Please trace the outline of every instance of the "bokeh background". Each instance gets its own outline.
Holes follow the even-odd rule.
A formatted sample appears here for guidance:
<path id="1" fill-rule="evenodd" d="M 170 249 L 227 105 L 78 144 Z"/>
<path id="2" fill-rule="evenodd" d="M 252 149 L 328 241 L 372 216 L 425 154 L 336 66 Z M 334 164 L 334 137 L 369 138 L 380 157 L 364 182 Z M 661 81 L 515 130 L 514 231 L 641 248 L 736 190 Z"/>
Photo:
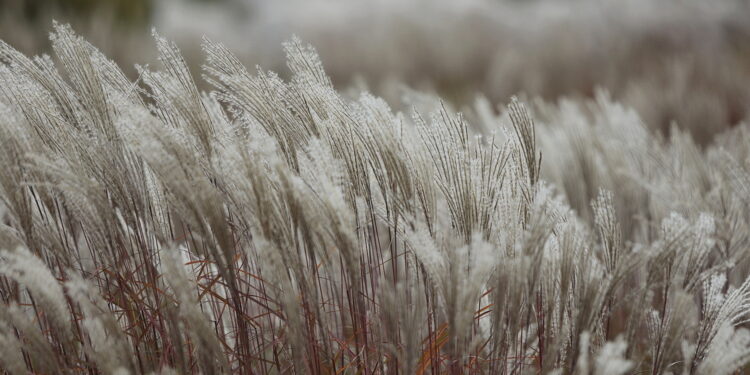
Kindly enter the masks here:
<path id="1" fill-rule="evenodd" d="M 225 43 L 249 65 L 286 73 L 281 43 L 294 34 L 315 46 L 335 84 L 341 88 L 366 89 L 384 97 L 398 108 L 401 94 L 408 88 L 437 93 L 458 107 L 473 103 L 481 92 L 492 103 L 504 103 L 512 94 L 554 101 L 566 98 L 590 97 L 599 89 L 607 90 L 615 98 L 637 109 L 645 123 L 667 133 L 672 124 L 689 129 L 700 143 L 707 143 L 713 135 L 748 118 L 750 111 L 750 2 L 741 0 L 351 0 L 0 0 L 0 38 L 28 54 L 46 53 L 49 49 L 48 35 L 53 19 L 69 24 L 122 66 L 135 79 L 134 64 L 154 64 L 154 44 L 150 34 L 153 27 L 161 34 L 176 41 L 197 74 L 202 63 L 201 36 Z"/>

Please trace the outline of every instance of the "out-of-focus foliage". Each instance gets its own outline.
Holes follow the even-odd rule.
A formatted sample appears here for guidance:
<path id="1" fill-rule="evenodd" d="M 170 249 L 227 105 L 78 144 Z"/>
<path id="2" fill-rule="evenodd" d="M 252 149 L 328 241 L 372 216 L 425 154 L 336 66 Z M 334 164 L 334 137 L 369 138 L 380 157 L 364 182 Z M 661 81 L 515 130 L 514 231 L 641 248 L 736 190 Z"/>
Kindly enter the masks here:
<path id="1" fill-rule="evenodd" d="M 96 15 L 96 12 L 102 9 L 107 9 L 117 15 L 115 22 L 123 24 L 141 24 L 147 22 L 150 18 L 150 14 L 151 0 L 41 0 L 27 1 L 9 0 L 7 5 L 9 8 L 16 7 L 20 9 L 24 17 L 33 22 L 38 20 L 44 16 L 46 12 L 54 11 L 58 12 L 63 16 L 92 17 Z"/>

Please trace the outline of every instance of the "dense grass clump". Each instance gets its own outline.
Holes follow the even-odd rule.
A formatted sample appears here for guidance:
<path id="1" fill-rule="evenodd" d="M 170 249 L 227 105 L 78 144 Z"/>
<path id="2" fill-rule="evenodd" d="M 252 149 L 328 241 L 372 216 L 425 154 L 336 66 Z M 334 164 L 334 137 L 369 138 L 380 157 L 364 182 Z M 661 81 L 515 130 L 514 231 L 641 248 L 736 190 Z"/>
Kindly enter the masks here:
<path id="1" fill-rule="evenodd" d="M 49 57 L 29 58 L 0 43 L 0 219 L 0 366 L 9 373 L 129 373 L 502 374 L 733 374 L 750 362 L 750 263 L 750 131 L 741 124 L 703 149 L 676 128 L 667 139 L 651 133 L 635 112 L 611 101 L 604 92 L 591 101 L 539 102 L 529 108 L 516 100 L 496 110 L 481 99 L 462 115 L 429 95 L 407 95 L 410 114 L 394 113 L 384 101 L 365 93 L 353 99 L 336 92 L 313 49 L 293 39 L 285 45 L 292 77 L 288 82 L 262 69 L 251 74 L 224 46 L 206 40 L 204 78 L 216 91 L 201 94 L 176 46 L 156 35 L 162 71 L 139 66 L 139 81 L 130 82 L 117 66 L 65 26 L 56 26 L 52 38 L 57 64 Z"/>

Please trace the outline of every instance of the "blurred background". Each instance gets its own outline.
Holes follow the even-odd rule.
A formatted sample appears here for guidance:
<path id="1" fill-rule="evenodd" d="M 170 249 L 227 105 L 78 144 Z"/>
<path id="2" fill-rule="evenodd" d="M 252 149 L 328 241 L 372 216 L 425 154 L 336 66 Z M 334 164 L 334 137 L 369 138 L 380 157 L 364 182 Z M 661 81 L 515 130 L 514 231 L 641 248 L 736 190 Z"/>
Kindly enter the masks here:
<path id="1" fill-rule="evenodd" d="M 339 88 L 366 89 L 384 97 L 398 108 L 399 96 L 406 87 L 439 94 L 458 107 L 472 103 L 480 92 L 494 103 L 505 103 L 514 93 L 554 101 L 564 97 L 591 97 L 597 88 L 607 89 L 613 97 L 637 109 L 646 123 L 666 132 L 672 123 L 690 130 L 699 142 L 708 142 L 716 133 L 746 119 L 750 111 L 750 2 L 741 0 L 269 0 L 0 0 L 0 38 L 28 55 L 50 52 L 47 37 L 53 19 L 69 24 L 122 66 L 135 79 L 134 63 L 154 65 L 155 47 L 150 34 L 152 29 L 177 42 L 196 74 L 204 60 L 200 48 L 202 35 L 225 44 L 251 67 L 256 64 L 284 75 L 286 71 L 281 43 L 294 34 L 316 47 L 330 76 Z"/>

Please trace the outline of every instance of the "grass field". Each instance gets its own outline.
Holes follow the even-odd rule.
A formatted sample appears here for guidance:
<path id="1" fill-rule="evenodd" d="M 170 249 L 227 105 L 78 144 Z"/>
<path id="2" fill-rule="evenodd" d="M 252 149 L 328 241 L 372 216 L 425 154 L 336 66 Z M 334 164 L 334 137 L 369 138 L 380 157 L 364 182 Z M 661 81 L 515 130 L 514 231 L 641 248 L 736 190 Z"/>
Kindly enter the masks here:
<path id="1" fill-rule="evenodd" d="M 170 40 L 153 33 L 159 63 L 135 67 L 136 80 L 66 24 L 55 24 L 50 38 L 52 56 L 29 57 L 0 41 L 0 368 L 10 374 L 225 374 L 741 374 L 750 362 L 750 130 L 745 122 L 725 123 L 696 142 L 694 128 L 648 123 L 634 107 L 603 89 L 552 100 L 526 95 L 497 104 L 490 93 L 459 105 L 434 94 L 404 88 L 397 103 L 364 90 L 338 88 L 326 72 L 316 50 L 294 36 L 283 44 L 287 71 L 280 76 L 263 68 L 249 69 L 224 44 L 205 38 L 201 43 L 204 66 L 194 66 Z"/>

